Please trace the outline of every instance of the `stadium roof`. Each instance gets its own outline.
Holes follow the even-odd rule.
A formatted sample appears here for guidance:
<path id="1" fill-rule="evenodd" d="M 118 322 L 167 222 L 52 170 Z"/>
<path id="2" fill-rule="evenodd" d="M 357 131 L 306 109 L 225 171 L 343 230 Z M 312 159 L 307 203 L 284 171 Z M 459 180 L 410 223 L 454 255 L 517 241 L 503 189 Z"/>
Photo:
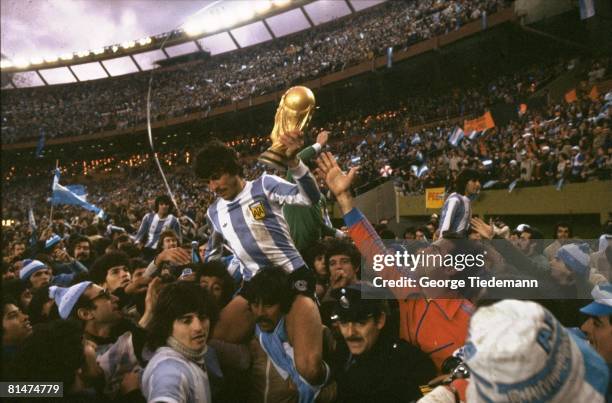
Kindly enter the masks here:
<path id="1" fill-rule="evenodd" d="M 250 46 L 307 29 L 381 3 L 386 0 L 267 0 L 175 1 L 127 0 L 47 1 L 40 0 L 35 3 L 18 0 L 2 0 L 2 73 L 13 73 L 5 88 L 17 88 L 68 83 L 117 76 L 155 68 L 157 61 L 204 50 L 214 55 Z M 165 41 L 164 49 L 159 49 Z"/>

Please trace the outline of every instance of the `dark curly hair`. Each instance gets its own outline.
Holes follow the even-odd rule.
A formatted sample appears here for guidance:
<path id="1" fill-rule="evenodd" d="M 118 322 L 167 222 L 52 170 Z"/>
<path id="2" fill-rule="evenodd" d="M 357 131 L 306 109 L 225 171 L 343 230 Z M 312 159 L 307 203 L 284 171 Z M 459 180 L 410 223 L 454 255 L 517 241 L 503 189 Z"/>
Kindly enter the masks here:
<path id="1" fill-rule="evenodd" d="M 261 303 L 265 305 L 275 305 L 280 304 L 282 313 L 289 312 L 295 296 L 291 289 L 288 274 L 280 267 L 262 268 L 245 286 L 245 290 L 244 295 L 250 304 L 254 304 Z"/>
<path id="2" fill-rule="evenodd" d="M 210 327 L 212 328 L 217 319 L 218 311 L 213 299 L 206 290 L 191 282 L 178 281 L 167 285 L 160 293 L 156 304 L 153 311 L 152 319 L 147 327 L 148 335 L 147 345 L 153 350 L 165 345 L 167 338 L 171 335 L 174 321 L 186 314 L 195 312 L 199 315 L 206 316 L 210 321 Z"/>
<path id="3" fill-rule="evenodd" d="M 345 240 L 337 239 L 333 239 L 328 242 L 326 247 L 325 260 L 326 265 L 329 267 L 329 261 L 332 256 L 339 255 L 344 255 L 349 257 L 353 266 L 355 270 L 359 270 L 361 263 L 361 255 L 356 247 L 350 242 Z"/>
<path id="4" fill-rule="evenodd" d="M 129 269 L 129 257 L 126 253 L 119 251 L 105 254 L 98 258 L 94 263 L 89 273 L 89 277 L 91 281 L 101 286 L 105 281 L 109 269 L 118 266 L 124 266 Z"/>
<path id="5" fill-rule="evenodd" d="M 213 139 L 201 149 L 198 152 L 194 162 L 194 171 L 197 177 L 205 179 L 217 178 L 224 174 L 237 175 L 242 176 L 242 167 L 238 160 L 237 153 L 218 139 Z"/>

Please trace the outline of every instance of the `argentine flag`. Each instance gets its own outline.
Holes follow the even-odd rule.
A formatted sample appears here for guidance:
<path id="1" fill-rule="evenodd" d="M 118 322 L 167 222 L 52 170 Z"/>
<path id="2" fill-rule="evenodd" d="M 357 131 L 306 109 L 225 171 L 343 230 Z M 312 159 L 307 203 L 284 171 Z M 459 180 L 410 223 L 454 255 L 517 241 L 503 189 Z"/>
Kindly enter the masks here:
<path id="1" fill-rule="evenodd" d="M 54 205 L 62 204 L 73 205 L 77 205 L 95 213 L 101 218 L 105 217 L 103 210 L 94 205 L 87 202 L 86 198 L 87 194 L 84 186 L 80 185 L 63 186 L 59 184 L 60 176 L 60 170 L 56 169 L 53 179 L 52 188 L 52 194 L 51 203 Z"/>
<path id="2" fill-rule="evenodd" d="M 464 137 L 464 133 L 462 129 L 458 127 L 456 127 L 450 135 L 448 139 L 449 144 L 450 144 L 454 147 L 458 147 L 461 141 Z"/>
<path id="3" fill-rule="evenodd" d="M 422 166 L 418 168 L 416 176 L 419 178 L 420 178 L 424 175 L 429 171 L 428 166 L 425 164 L 422 165 Z"/>

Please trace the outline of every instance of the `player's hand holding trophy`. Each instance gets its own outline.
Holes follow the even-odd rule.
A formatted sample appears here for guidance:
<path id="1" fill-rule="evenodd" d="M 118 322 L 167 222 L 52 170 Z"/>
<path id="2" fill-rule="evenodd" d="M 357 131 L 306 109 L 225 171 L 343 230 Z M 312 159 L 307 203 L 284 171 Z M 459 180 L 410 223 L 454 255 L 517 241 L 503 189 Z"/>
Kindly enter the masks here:
<path id="1" fill-rule="evenodd" d="M 287 90 L 281 99 L 275 115 L 275 123 L 270 136 L 272 144 L 265 152 L 261 154 L 258 160 L 268 166 L 277 169 L 281 171 L 285 171 L 294 159 L 299 149 L 294 150 L 288 149 L 287 145 L 281 141 L 282 136 L 285 142 L 298 140 L 295 137 L 298 132 L 300 137 L 313 115 L 315 107 L 315 98 L 313 93 L 309 88 L 302 86 L 294 86 Z"/>

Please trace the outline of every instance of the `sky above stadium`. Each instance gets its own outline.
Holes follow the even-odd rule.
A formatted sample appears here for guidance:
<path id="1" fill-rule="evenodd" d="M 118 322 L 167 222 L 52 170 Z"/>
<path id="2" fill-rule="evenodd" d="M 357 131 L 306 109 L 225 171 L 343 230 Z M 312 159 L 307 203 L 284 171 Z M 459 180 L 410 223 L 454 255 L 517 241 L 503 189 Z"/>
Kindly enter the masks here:
<path id="1" fill-rule="evenodd" d="M 167 32 L 180 27 L 195 15 L 211 13 L 219 20 L 223 20 L 225 16 L 237 13 L 248 4 L 252 7 L 253 0 L 44 0 L 0 0 L 1 58 L 10 60 L 40 58 L 93 49 Z M 343 0 L 319 0 L 304 6 L 305 10 L 314 23 L 318 24 L 351 13 L 349 8 Z M 298 10 L 292 10 L 266 20 L 277 37 L 304 29 L 310 26 L 303 13 Z M 261 22 L 256 22 L 245 27 L 231 30 L 240 47 L 249 46 L 272 39 L 269 33 Z M 200 44 L 214 55 L 237 49 L 227 32 L 199 40 Z M 112 76 L 135 72 L 138 68 L 126 57 L 103 63 Z M 88 66 L 84 65 L 73 67 L 80 80 L 86 80 L 107 77 L 97 62 Z M 76 81 L 66 68 L 41 70 L 49 84 L 56 84 Z M 43 85 L 41 79 L 33 72 L 19 73 L 14 77 L 19 86 Z M 156 53 L 135 55 L 138 62 L 144 70 L 154 67 L 155 62 L 164 56 Z M 354 9 L 358 11 L 379 3 L 384 0 L 350 0 Z M 196 45 L 192 42 L 185 45 L 183 49 L 167 49 L 171 56 L 197 51 Z"/>
<path id="2" fill-rule="evenodd" d="M 1 0 L 1 53 L 10 58 L 22 57 L 26 58 L 48 54 L 58 54 L 87 49 L 91 49 L 170 31 L 178 26 L 191 15 L 207 5 L 213 0 Z"/>

